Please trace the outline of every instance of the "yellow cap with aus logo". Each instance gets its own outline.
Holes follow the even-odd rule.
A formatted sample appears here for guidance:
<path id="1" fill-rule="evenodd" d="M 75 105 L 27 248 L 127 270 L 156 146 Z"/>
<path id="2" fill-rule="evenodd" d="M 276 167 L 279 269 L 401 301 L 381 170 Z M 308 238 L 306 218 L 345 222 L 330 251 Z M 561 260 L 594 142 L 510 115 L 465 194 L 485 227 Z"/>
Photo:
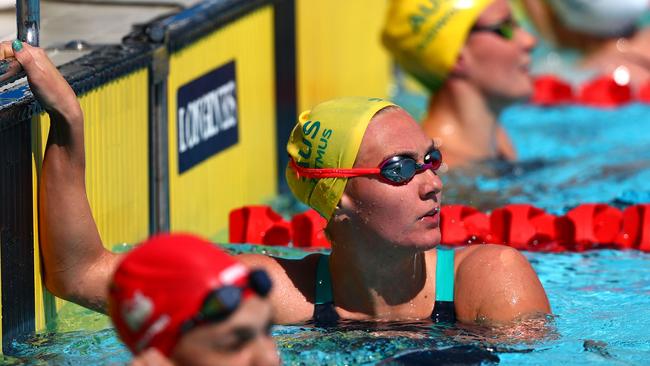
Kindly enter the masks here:
<path id="1" fill-rule="evenodd" d="M 301 113 L 299 119 L 290 136 L 287 146 L 287 150 L 290 156 L 298 165 L 309 168 L 352 168 L 356 159 L 364 134 L 370 121 L 376 113 L 385 108 L 394 104 L 379 98 L 357 97 L 346 97 L 327 101 L 319 104 L 312 109 Z M 286 169 L 286 176 L 289 187 L 297 198 L 320 213 L 325 219 L 329 220 L 344 191 L 348 178 L 332 178 L 310 179 L 297 176 L 296 172 L 288 165 Z"/>
<path id="2" fill-rule="evenodd" d="M 390 0 L 388 11 L 382 37 L 382 41 L 398 63 L 431 91 L 439 89 L 456 62 L 458 56 L 465 42 L 470 29 L 474 24 L 481 13 L 493 0 Z"/>

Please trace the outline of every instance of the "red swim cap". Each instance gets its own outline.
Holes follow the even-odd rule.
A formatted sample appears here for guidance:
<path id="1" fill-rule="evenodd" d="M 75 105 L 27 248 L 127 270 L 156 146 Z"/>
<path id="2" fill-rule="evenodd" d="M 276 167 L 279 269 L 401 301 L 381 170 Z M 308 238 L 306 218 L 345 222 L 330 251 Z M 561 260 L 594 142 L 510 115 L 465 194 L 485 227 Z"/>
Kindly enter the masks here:
<path id="1" fill-rule="evenodd" d="M 249 272 L 245 266 L 209 242 L 195 236 L 186 234 L 166 234 L 152 237 L 126 255 L 116 270 L 109 291 L 109 313 L 120 337 L 135 355 L 148 347 L 155 347 L 168 357 L 181 335 L 181 325 L 198 313 L 205 298 L 211 291 L 226 285 L 246 286 Z"/>

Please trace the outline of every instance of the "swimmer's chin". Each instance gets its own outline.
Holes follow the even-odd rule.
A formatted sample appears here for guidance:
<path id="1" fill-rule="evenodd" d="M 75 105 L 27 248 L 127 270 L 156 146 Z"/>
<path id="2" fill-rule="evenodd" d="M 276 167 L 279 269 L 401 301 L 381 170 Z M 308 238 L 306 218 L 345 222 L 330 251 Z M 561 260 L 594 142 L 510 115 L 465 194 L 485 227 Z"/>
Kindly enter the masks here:
<path id="1" fill-rule="evenodd" d="M 401 252 L 405 253 L 414 254 L 426 252 L 434 249 L 439 246 L 439 241 L 433 241 L 429 242 L 418 242 L 402 243 L 394 246 L 393 248 Z"/>
<path id="2" fill-rule="evenodd" d="M 428 240 L 423 242 L 415 243 L 414 242 L 411 246 L 414 250 L 419 251 L 426 251 L 431 250 L 437 248 L 440 244 L 440 238 L 438 235 L 438 237 L 432 240 Z"/>
<path id="3" fill-rule="evenodd" d="M 441 235 L 440 231 L 437 227 L 436 229 L 424 230 L 418 232 L 418 235 L 413 235 L 395 240 L 392 245 L 394 249 L 404 252 L 417 253 L 435 249 L 441 242 Z"/>

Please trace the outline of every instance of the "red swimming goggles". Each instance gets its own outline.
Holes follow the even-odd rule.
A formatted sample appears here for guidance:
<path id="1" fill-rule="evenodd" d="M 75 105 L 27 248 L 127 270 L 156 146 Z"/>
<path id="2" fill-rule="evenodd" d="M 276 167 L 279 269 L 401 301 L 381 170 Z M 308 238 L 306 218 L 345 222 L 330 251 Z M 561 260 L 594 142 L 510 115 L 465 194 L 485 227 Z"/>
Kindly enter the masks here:
<path id="1" fill-rule="evenodd" d="M 373 175 L 377 175 L 385 182 L 396 185 L 400 185 L 408 183 L 415 175 L 428 170 L 435 171 L 439 169 L 442 163 L 442 153 L 437 149 L 433 149 L 424 156 L 424 163 L 418 163 L 413 157 L 401 155 L 394 156 L 384 161 L 376 168 L 307 168 L 299 165 L 290 157 L 290 166 L 296 173 L 298 177 L 318 179 L 325 178 L 346 178 Z"/>

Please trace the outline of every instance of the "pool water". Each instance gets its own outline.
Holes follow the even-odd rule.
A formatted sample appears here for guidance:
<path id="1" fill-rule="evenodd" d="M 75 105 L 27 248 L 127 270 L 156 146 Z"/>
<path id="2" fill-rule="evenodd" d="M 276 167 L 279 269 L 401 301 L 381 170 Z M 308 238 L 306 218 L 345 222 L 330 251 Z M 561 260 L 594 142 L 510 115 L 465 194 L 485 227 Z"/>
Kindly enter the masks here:
<path id="1" fill-rule="evenodd" d="M 277 326 L 272 329 L 284 363 L 288 365 L 387 365 L 441 363 L 446 359 L 458 364 L 495 363 L 517 365 L 593 364 L 598 365 L 645 365 L 650 358 L 650 252 L 600 250 L 591 252 L 554 254 L 525 253 L 539 275 L 549 297 L 554 316 L 546 321 L 529 321 L 504 329 L 476 326 L 441 327 L 427 322 L 393 324 L 349 323 L 335 329 L 319 329 L 309 325 Z M 650 202 L 650 106 L 634 104 L 620 108 L 605 110 L 573 106 L 546 108 L 523 105 L 512 107 L 503 114 L 502 121 L 514 140 L 521 159 L 515 164 L 494 162 L 445 175 L 445 203 L 470 204 L 487 211 L 508 203 L 529 203 L 555 214 L 562 214 L 581 203 L 602 202 L 622 208 L 632 204 Z M 66 310 L 75 313 L 74 321 L 84 324 L 86 331 L 67 331 L 76 324 L 54 324 L 53 330 L 14 342 L 12 357 L 4 356 L 3 364 L 49 365 L 124 364 L 131 358 L 128 352 L 118 341 L 105 316 L 72 306 Z M 276 248 L 246 245 L 226 245 L 231 252 L 257 252 L 290 257 L 302 257 L 305 252 L 290 248 Z M 404 354 L 419 349 L 419 354 Z"/>
<path id="2" fill-rule="evenodd" d="M 638 252 L 596 251 L 582 254 L 527 254 L 546 289 L 555 314 L 554 318 L 546 323 L 528 323 L 506 329 L 492 329 L 488 327 L 470 327 L 442 329 L 427 323 L 392 325 L 374 327 L 327 330 L 293 326 L 276 328 L 276 336 L 285 363 L 293 365 L 327 364 L 336 365 L 372 364 L 385 358 L 407 350 L 429 348 L 441 348 L 462 345 L 474 345 L 478 349 L 491 350 L 500 360 L 500 364 L 522 365 L 557 364 L 610 364 L 646 364 L 650 358 L 650 317 L 648 313 L 650 306 L 650 255 Z M 522 341 L 530 337 L 537 337 L 535 341 Z"/>
<path id="3" fill-rule="evenodd" d="M 603 109 L 572 105 L 549 108 L 522 104 L 508 108 L 500 117 L 513 142 L 518 153 L 518 161 L 514 163 L 496 161 L 470 167 L 444 175 L 443 204 L 455 203 L 469 205 L 488 211 L 509 203 L 529 203 L 555 214 L 561 214 L 582 203 L 606 203 L 621 208 L 633 204 L 650 202 L 650 105 L 632 103 L 619 108 Z M 396 99 L 398 104 L 403 102 L 414 116 L 423 115 L 426 101 L 423 96 L 400 90 Z"/>
<path id="4" fill-rule="evenodd" d="M 443 327 L 425 322 L 376 324 L 354 322 L 335 329 L 320 329 L 309 325 L 277 326 L 272 330 L 285 365 L 372 365 L 409 350 L 438 349 L 447 350 L 451 347 L 471 346 L 453 360 L 466 360 L 466 355 L 478 352 L 483 360 L 495 357 L 504 365 L 550 365 L 561 364 L 582 365 L 646 365 L 650 356 L 650 254 L 633 251 L 600 250 L 584 253 L 552 254 L 526 253 L 538 274 L 547 292 L 555 315 L 546 322 L 530 321 L 505 329 L 476 326 Z M 111 327 L 85 331 L 43 333 L 15 343 L 15 358 L 5 357 L 5 364 L 52 365 L 113 365 L 126 363 L 130 358 L 128 351 L 122 346 Z M 262 251 L 292 257 L 298 257 L 305 254 L 297 250 L 228 245 L 233 252 Z M 106 317 L 83 309 L 78 309 L 79 321 L 90 325 L 106 323 Z M 434 355 L 424 359 L 428 362 L 441 359 Z M 391 363 L 385 360 L 384 364 L 418 364 L 414 363 Z"/>

